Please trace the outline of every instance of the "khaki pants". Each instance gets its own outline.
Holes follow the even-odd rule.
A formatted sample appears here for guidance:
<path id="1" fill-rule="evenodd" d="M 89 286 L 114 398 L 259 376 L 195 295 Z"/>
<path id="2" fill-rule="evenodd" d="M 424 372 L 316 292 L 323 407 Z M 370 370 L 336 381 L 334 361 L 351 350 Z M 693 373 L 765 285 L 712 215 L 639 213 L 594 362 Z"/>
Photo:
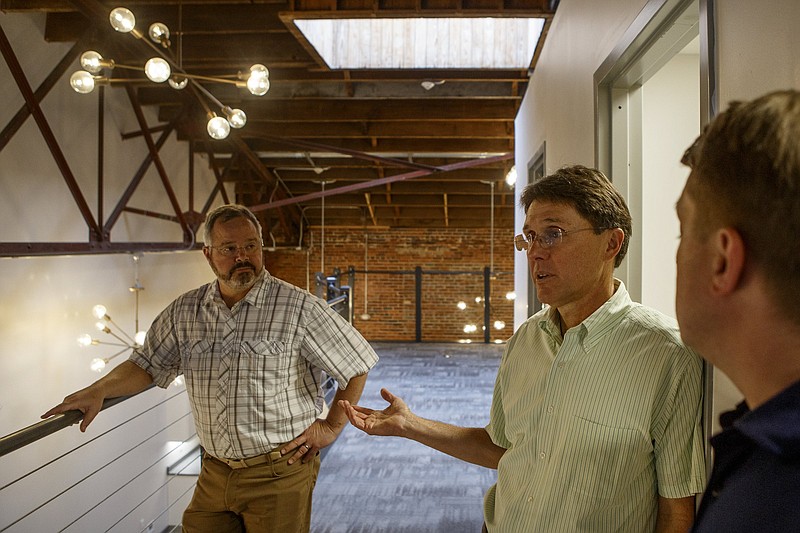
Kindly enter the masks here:
<path id="1" fill-rule="evenodd" d="M 231 532 L 266 533 L 307 533 L 310 528 L 312 493 L 320 466 L 319 455 L 304 465 L 300 460 L 291 465 L 286 464 L 293 451 L 279 459 L 250 467 L 235 469 L 207 454 L 203 456 L 202 468 L 193 497 L 183 516 L 183 531 L 187 533 L 224 533 Z"/>

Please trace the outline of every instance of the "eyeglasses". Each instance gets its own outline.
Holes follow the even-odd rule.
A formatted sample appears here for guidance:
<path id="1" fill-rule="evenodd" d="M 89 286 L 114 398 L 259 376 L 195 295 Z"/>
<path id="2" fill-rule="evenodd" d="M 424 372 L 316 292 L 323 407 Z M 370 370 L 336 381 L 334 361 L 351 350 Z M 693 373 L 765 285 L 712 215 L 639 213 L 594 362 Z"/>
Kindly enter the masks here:
<path id="1" fill-rule="evenodd" d="M 251 256 L 259 252 L 261 248 L 261 244 L 256 242 L 250 242 L 241 247 L 233 244 L 216 247 L 212 246 L 207 246 L 207 247 L 218 251 L 222 256 L 229 257 L 234 257 L 239 255 L 240 251 L 244 251 L 246 255 Z"/>
<path id="2" fill-rule="evenodd" d="M 549 249 L 559 245 L 562 241 L 565 235 L 586 231 L 601 231 L 610 228 L 585 228 L 567 231 L 560 228 L 553 227 L 545 229 L 540 235 L 533 231 L 526 234 L 519 234 L 514 237 L 514 242 L 515 246 L 518 251 L 526 251 L 530 249 L 534 241 L 538 242 L 539 246 L 544 249 Z"/>

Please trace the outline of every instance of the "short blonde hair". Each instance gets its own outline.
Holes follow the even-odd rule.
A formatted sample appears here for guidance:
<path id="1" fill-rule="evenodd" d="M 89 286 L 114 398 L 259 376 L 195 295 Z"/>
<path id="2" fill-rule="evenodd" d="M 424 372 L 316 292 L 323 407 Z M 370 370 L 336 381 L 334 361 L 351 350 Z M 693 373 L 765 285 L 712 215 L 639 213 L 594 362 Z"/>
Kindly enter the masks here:
<path id="1" fill-rule="evenodd" d="M 692 176 L 687 187 L 698 205 L 699 223 L 707 233 L 719 227 L 733 227 L 741 234 L 746 246 L 747 258 L 762 269 L 771 286 L 774 297 L 784 311 L 800 323 L 800 92 L 792 89 L 769 93 L 749 102 L 734 102 L 708 125 L 682 158 L 682 162 L 692 169 Z"/>

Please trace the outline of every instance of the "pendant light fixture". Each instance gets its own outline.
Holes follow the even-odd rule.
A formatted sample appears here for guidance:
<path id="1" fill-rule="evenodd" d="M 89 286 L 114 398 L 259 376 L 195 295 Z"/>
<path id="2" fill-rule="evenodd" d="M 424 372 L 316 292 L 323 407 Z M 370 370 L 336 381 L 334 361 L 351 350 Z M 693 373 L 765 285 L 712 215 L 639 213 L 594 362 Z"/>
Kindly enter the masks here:
<path id="1" fill-rule="evenodd" d="M 223 104 L 199 82 L 202 81 L 214 83 L 232 84 L 246 89 L 255 96 L 262 96 L 268 92 L 270 86 L 268 69 L 263 64 L 255 64 L 245 73 L 240 72 L 233 77 L 215 77 L 196 75 L 185 72 L 180 63 L 176 64 L 162 51 L 171 45 L 169 28 L 163 23 L 155 22 L 150 25 L 145 39 L 143 33 L 137 29 L 135 15 L 126 7 L 118 7 L 110 11 L 109 22 L 117 32 L 130 34 L 150 46 L 156 54 L 141 67 L 117 63 L 112 59 L 104 58 L 98 51 L 91 50 L 83 53 L 80 58 L 81 69 L 70 76 L 70 84 L 75 91 L 81 94 L 91 93 L 98 84 L 110 84 L 115 80 L 109 74 L 114 68 L 142 71 L 149 80 L 155 83 L 168 82 L 169 86 L 177 90 L 184 89 L 191 81 L 219 110 L 219 114 L 210 110 L 208 114 L 207 132 L 212 138 L 220 140 L 228 136 L 231 128 L 243 128 L 247 120 L 245 112 Z"/>

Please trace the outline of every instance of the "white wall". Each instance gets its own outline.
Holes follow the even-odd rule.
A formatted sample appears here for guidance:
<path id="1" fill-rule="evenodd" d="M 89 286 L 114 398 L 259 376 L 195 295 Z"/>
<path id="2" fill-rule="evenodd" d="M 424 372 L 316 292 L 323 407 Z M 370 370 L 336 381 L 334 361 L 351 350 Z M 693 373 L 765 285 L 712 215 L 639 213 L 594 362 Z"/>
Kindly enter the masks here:
<path id="1" fill-rule="evenodd" d="M 594 165 L 594 73 L 645 4 L 647 0 L 606 0 L 601 3 L 591 0 L 561 0 L 550 29 L 545 45 L 529 84 L 515 123 L 515 162 L 517 169 L 526 169 L 529 162 L 543 141 L 547 141 L 546 172 L 549 173 L 562 166 L 572 164 Z M 527 295 L 529 279 L 526 258 L 518 253 L 515 266 L 515 292 L 519 295 Z M 516 327 L 527 318 L 527 299 L 520 296 L 515 301 L 514 321 Z M 524 213 L 517 209 L 515 225 L 518 233 L 524 223 Z M 519 197 L 524 179 L 520 178 L 516 190 L 515 205 L 519 205 Z M 519 176 L 525 176 L 525 171 L 519 171 Z"/>
<path id="2" fill-rule="evenodd" d="M 769 91 L 786 88 L 800 88 L 800 36 L 796 26 L 800 20 L 800 3 L 795 0 L 770 0 L 758 2 L 743 0 L 727 0 L 718 3 L 717 21 L 719 60 L 719 104 L 723 110 L 732 99 L 751 99 Z"/>
<path id="3" fill-rule="evenodd" d="M 590 165 L 594 164 L 594 118 L 592 76 L 646 3 L 642 1 L 611 0 L 601 3 L 584 0 L 562 0 L 547 37 L 547 41 L 515 122 L 517 168 L 524 168 L 542 141 L 547 140 L 547 170 L 551 171 L 565 164 L 578 163 Z M 800 18 L 800 3 L 795 0 L 772 0 L 761 2 L 742 0 L 727 0 L 716 3 L 718 103 L 723 110 L 732 99 L 750 99 L 771 90 L 790 87 L 800 88 L 800 34 L 795 27 Z M 728 379 L 716 372 L 713 399 L 716 413 L 730 408 L 742 397 Z M 515 289 L 518 295 L 527 292 L 528 276 L 524 258 L 518 255 L 515 267 Z M 674 258 L 662 270 L 648 269 L 648 277 L 674 277 Z M 526 318 L 525 301 L 518 297 L 515 307 L 515 327 Z M 645 298 L 666 302 L 666 295 L 656 295 L 648 279 Z M 676 160 L 693 139 L 690 135 L 675 155 Z M 525 217 L 518 211 L 516 218 L 517 229 L 521 228 Z M 649 212 L 643 216 L 645 224 L 655 216 Z"/>
<path id="4" fill-rule="evenodd" d="M 112 318 L 130 334 L 134 329 L 134 297 L 128 289 L 134 282 L 133 260 L 127 254 L 0 259 L 0 379 L 0 434 L 5 435 L 38 421 L 40 415 L 69 393 L 87 385 L 99 376 L 88 369 L 91 358 L 110 356 L 112 347 L 79 347 L 75 340 L 80 333 L 94 333 L 91 309 L 95 303 L 105 303 Z M 88 230 L 33 119 L 29 119 L 0 154 L 0 242 L 87 241 Z M 61 461 L 40 479 L 35 476 L 0 492 L 0 529 L 36 504 L 51 496 L 189 411 L 184 393 L 144 422 L 137 422 L 74 457 Z M 68 79 L 76 64 L 41 103 L 44 112 L 92 211 L 97 213 L 97 95 L 79 95 L 69 88 Z M 214 279 L 200 251 L 187 252 L 145 254 L 139 262 L 139 281 L 146 289 L 140 293 L 140 326 L 145 329 L 161 309 L 182 292 Z M 177 391 L 151 391 L 102 413 L 84 435 L 73 427 L 0 459 L 0 486 L 73 447 L 85 443 L 144 408 L 156 405 Z M 109 214 L 147 152 L 142 137 L 122 142 L 121 133 L 139 130 L 123 89 L 106 89 L 105 216 Z M 72 508 L 69 497 L 61 503 L 51 505 L 33 521 L 22 522 L 9 531 L 51 530 L 69 522 L 85 505 L 162 456 L 166 441 L 180 439 L 193 431 L 190 416 L 143 446 L 136 461 L 125 459 L 112 478 L 93 478 L 71 493 L 82 503 Z M 34 91 L 70 46 L 44 43 L 44 16 L 0 14 L 0 22 Z M 182 241 L 182 233 L 177 224 L 126 213 L 112 231 L 112 241 Z M 186 144 L 175 141 L 173 136 L 160 153 L 184 212 L 188 209 L 188 160 Z M 129 205 L 165 214 L 173 213 L 158 175 L 151 168 Z M 0 60 L 0 91 L 5 105 L 0 106 L 0 127 L 4 127 L 24 102 L 5 62 Z M 195 206 L 202 206 L 215 182 L 205 160 L 195 155 Z M 130 531 L 139 527 L 139 520 L 166 509 L 165 501 L 153 501 L 136 511 L 119 526 Z M 135 498 L 123 490 L 101 510 L 104 517 L 129 511 Z M 160 480 L 144 476 L 139 493 L 148 494 L 163 481 L 165 468 L 157 467 Z M 146 109 L 148 120 L 155 123 L 153 112 Z M 85 524 L 98 524 L 96 515 Z"/>
<path id="5" fill-rule="evenodd" d="M 675 205 L 680 195 L 689 172 L 687 167 L 681 165 L 680 159 L 687 145 L 700 133 L 700 96 L 699 55 L 686 53 L 677 55 L 643 85 L 642 134 L 642 220 L 633 227 L 642 234 L 642 264 L 641 268 L 642 290 L 641 302 L 675 318 L 676 263 L 675 259 L 680 231 Z"/>

